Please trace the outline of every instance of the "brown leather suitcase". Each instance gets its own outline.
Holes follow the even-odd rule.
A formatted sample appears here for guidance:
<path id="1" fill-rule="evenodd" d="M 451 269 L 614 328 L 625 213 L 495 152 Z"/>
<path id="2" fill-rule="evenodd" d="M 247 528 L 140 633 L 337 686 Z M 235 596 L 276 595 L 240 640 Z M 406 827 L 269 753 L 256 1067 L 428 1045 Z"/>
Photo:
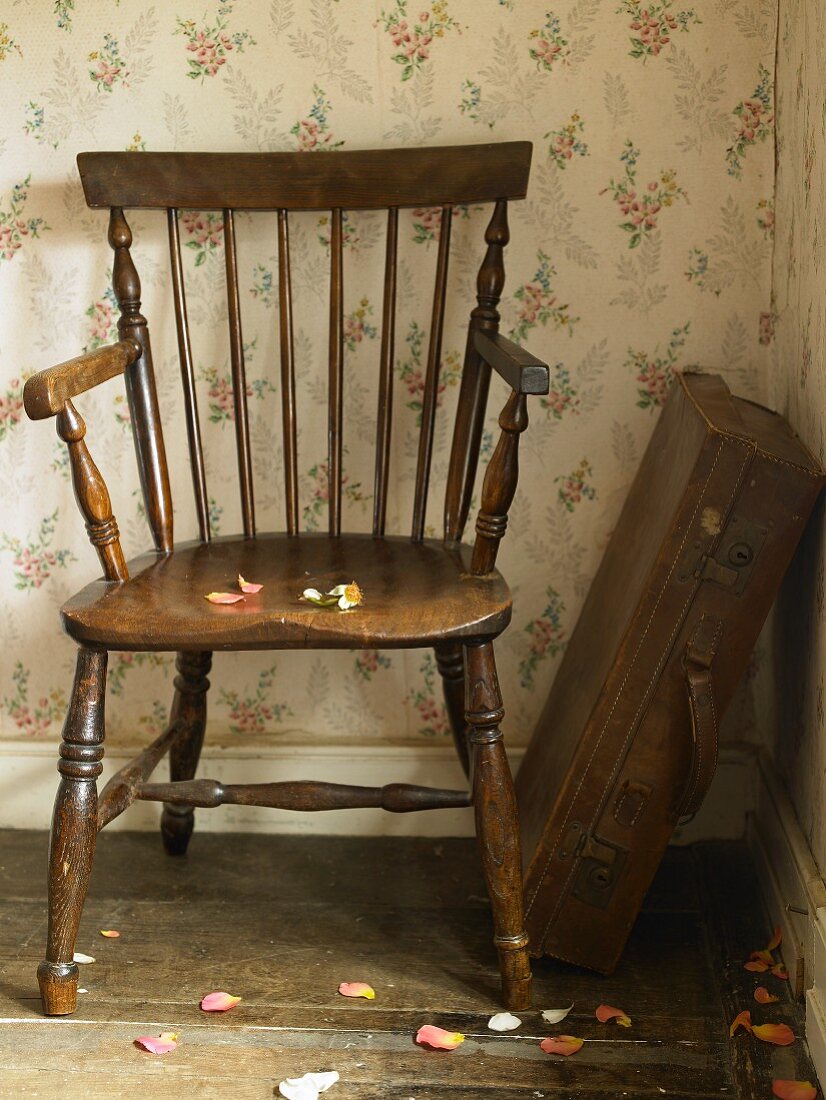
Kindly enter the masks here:
<path id="1" fill-rule="evenodd" d="M 731 395 L 719 375 L 688 373 L 678 374 L 572 635 L 547 702 L 516 779 L 522 835 L 528 931 L 532 955 L 546 954 L 608 974 L 614 969 L 676 823 L 700 805 L 715 771 L 718 723 L 736 687 L 824 481 L 824 471 L 778 414 Z"/>

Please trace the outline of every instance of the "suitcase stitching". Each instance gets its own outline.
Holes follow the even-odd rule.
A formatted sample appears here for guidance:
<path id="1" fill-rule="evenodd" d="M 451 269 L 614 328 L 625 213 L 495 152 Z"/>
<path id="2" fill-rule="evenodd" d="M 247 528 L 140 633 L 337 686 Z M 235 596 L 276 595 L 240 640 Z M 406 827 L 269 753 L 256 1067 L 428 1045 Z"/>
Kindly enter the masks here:
<path id="1" fill-rule="evenodd" d="M 735 498 L 747 466 L 756 453 L 756 446 L 744 439 L 721 432 L 711 426 L 720 439 L 718 449 L 672 565 L 664 582 L 628 670 L 618 690 L 613 703 L 579 783 L 571 801 L 571 808 L 581 789 L 611 718 L 634 666 L 679 558 L 722 452 L 724 437 L 748 450 L 726 506 L 727 514 Z M 541 940 L 544 941 L 564 899 L 572 877 L 578 865 L 575 859 L 560 892 L 560 900 L 550 916 L 543 930 Z M 646 688 L 643 700 L 632 721 L 629 732 L 618 757 L 618 761 L 624 758 L 625 750 L 644 705 L 650 687 L 660 670 L 659 662 Z M 669 652 L 675 637 L 682 624 L 685 614 L 699 587 L 695 585 L 684 606 L 660 659 Z M 531 912 L 548 869 L 559 845 L 555 845 L 545 864 L 537 885 L 527 905 L 526 916 Z M 589 833 L 603 808 L 600 804 L 588 827 Z M 569 821 L 571 810 L 569 809 L 560 829 L 560 834 Z M 612 777 L 617 773 L 615 765 Z"/>

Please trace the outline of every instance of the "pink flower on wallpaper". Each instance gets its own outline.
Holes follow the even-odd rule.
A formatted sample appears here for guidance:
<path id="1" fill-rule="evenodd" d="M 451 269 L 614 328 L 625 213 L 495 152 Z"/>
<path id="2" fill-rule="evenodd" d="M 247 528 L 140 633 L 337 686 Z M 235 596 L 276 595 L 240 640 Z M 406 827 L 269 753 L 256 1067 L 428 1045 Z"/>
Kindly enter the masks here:
<path id="1" fill-rule="evenodd" d="M 770 345 L 775 335 L 775 315 L 771 312 L 760 312 L 758 338 L 760 344 L 766 346 Z"/>

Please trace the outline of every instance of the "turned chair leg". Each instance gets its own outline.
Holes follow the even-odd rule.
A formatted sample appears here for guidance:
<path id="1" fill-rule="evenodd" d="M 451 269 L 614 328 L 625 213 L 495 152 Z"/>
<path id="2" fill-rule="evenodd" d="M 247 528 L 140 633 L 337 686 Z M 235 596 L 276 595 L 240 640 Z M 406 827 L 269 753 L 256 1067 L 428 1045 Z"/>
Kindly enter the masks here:
<path id="1" fill-rule="evenodd" d="M 173 782 L 193 779 L 197 768 L 205 732 L 209 683 L 207 676 L 211 668 L 212 654 L 208 652 L 179 653 L 176 662 L 178 673 L 174 681 L 175 693 L 170 716 L 170 723 L 178 727 L 178 733 L 170 751 L 170 777 Z M 194 825 L 194 811 L 192 807 L 165 802 L 161 820 L 161 835 L 167 854 L 185 856 Z"/>
<path id="2" fill-rule="evenodd" d="M 472 783 L 477 835 L 493 913 L 494 941 L 498 951 L 504 1004 L 509 1010 L 527 1009 L 531 1002 L 531 973 L 524 919 L 520 839 L 514 786 L 503 743 L 500 725 L 504 714 L 491 642 L 468 644 L 465 651 L 465 704 L 471 750 Z"/>
<path id="3" fill-rule="evenodd" d="M 465 716 L 464 681 L 464 651 L 461 644 L 440 646 L 435 649 L 437 666 L 442 678 L 445 702 L 457 753 L 466 777 L 470 776 L 467 724 Z"/>
<path id="4" fill-rule="evenodd" d="M 73 959 L 76 938 L 91 871 L 97 833 L 97 778 L 102 770 L 107 652 L 81 648 L 78 653 L 75 679 L 60 746 L 58 768 L 61 778 L 54 807 L 49 855 L 48 886 L 48 927 L 46 957 L 37 970 L 44 1014 L 49 1015 L 69 1014 L 76 1009 L 78 968 Z"/>

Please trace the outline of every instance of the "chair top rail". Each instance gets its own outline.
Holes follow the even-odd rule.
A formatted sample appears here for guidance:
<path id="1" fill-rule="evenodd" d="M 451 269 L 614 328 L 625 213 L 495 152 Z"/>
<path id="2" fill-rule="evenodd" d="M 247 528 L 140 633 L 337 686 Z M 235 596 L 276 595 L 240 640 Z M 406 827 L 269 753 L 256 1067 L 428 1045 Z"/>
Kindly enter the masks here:
<path id="1" fill-rule="evenodd" d="M 87 204 L 91 207 L 271 210 L 376 209 L 384 207 L 425 207 L 522 198 L 526 195 L 532 149 L 530 141 L 470 145 L 346 151 L 324 154 L 295 153 L 84 152 L 78 155 L 78 165 Z"/>

